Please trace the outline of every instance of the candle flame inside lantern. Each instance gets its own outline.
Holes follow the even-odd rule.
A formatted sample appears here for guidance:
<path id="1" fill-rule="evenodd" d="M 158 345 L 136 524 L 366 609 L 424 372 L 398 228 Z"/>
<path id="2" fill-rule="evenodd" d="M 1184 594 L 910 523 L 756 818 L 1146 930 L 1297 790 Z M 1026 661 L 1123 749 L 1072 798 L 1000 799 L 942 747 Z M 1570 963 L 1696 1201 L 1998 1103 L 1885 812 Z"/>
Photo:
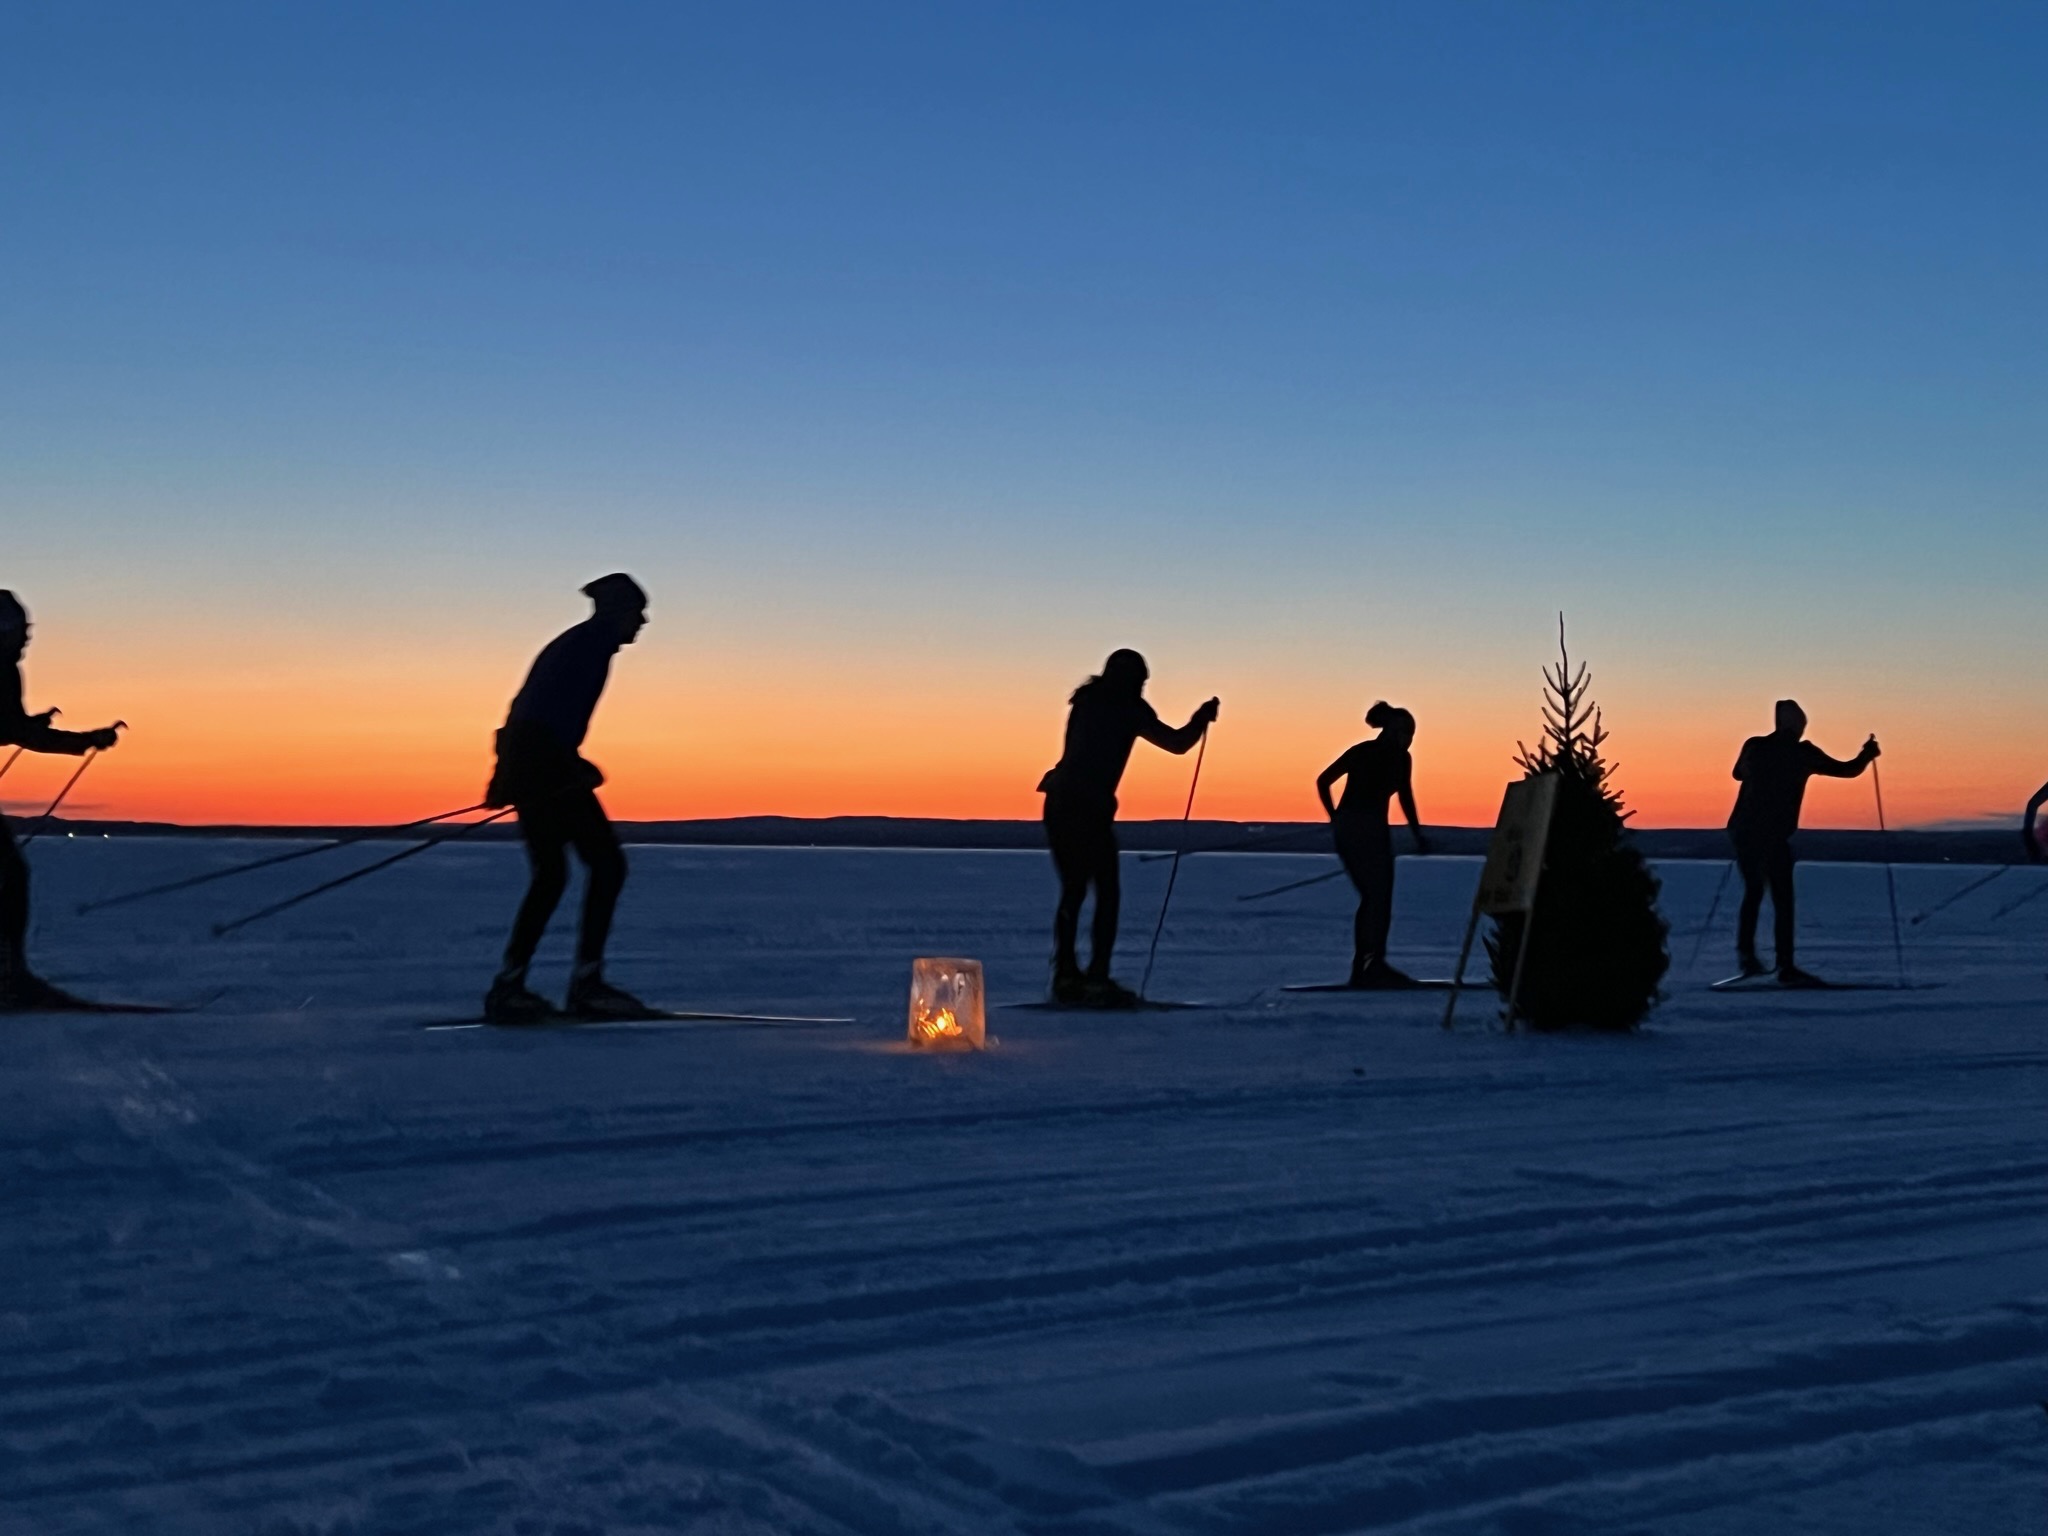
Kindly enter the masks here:
<path id="1" fill-rule="evenodd" d="M 947 1008 L 932 1009 L 923 1006 L 914 1028 L 922 1038 L 929 1041 L 949 1037 L 957 1037 L 964 1033 L 953 1011 Z"/>

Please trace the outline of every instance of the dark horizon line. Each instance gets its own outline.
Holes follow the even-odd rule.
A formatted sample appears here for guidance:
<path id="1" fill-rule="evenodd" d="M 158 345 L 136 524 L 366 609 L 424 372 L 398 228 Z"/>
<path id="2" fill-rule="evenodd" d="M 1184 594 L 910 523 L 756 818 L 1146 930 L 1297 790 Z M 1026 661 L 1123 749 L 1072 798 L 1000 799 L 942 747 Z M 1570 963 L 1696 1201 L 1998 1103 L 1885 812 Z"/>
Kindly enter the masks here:
<path id="1" fill-rule="evenodd" d="M 720 847 L 904 848 L 965 851 L 1044 850 L 1043 824 L 1034 819 L 861 816 L 802 817 L 764 816 L 617 821 L 618 834 L 628 843 Z M 1908 829 L 1882 834 L 1874 830 L 1808 829 L 1797 834 L 1802 857 L 1820 861 L 1991 864 L 2015 862 L 2021 855 L 2016 827 Z M 1118 822 L 1119 841 L 1130 852 L 1229 852 L 1308 854 L 1331 852 L 1327 821 L 1237 821 L 1168 819 L 1131 819 Z M 302 840 L 416 841 L 456 830 L 449 824 L 412 828 L 331 824 L 187 823 L 59 817 L 52 820 L 45 835 Z M 1726 860 L 1731 854 L 1722 828 L 1634 828 L 1635 842 L 1648 858 Z M 1489 827 L 1428 826 L 1433 853 L 1481 857 L 1492 835 Z M 516 840 L 517 828 L 509 822 L 479 829 L 477 840 Z M 1405 834 L 1395 844 L 1405 851 Z"/>

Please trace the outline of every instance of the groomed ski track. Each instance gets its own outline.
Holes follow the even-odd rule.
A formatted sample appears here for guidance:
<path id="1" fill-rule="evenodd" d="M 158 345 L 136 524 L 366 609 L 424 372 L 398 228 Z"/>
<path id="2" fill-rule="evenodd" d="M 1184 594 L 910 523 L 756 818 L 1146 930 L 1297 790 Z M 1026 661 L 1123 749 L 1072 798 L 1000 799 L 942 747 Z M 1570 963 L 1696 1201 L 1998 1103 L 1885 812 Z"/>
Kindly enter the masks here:
<path id="1" fill-rule="evenodd" d="M 714 1005 L 859 1016 L 852 1029 L 430 1034 L 410 1025 L 472 1006 L 518 878 L 516 849 L 472 849 L 236 942 L 192 942 L 211 909 L 54 921 L 36 939 L 52 976 L 81 990 L 231 992 L 192 1017 L 48 1016 L 7 1025 L 4 1376 L 0 1381 L 0 1532 L 1149 1532 L 1676 1533 L 1951 1531 L 2035 1536 L 2048 1522 L 2048 994 L 2046 944 L 1961 905 L 1913 936 L 1913 973 L 1949 983 L 1936 992 L 1710 994 L 1727 956 L 1705 959 L 1639 1039 L 1533 1039 L 1489 1032 L 1486 991 L 1446 1037 L 1440 995 L 1282 996 L 1279 983 L 1342 965 L 1349 904 L 1340 890 L 1247 910 L 1232 897 L 1302 867 L 1286 858 L 1216 858 L 1184 865 L 1159 972 L 1177 994 L 1256 1001 L 1176 1015 L 1001 1014 L 1001 1048 L 978 1057 L 912 1055 L 896 1047 L 912 953 L 980 955 L 1001 998 L 1042 976 L 1047 871 L 1030 855 L 637 849 L 613 967 L 622 983 Z M 1827 974 L 1886 974 L 1881 871 L 1803 869 L 1805 961 Z M 1403 861 L 1395 958 L 1441 974 L 1453 958 L 1474 864 Z M 59 845 L 37 870 L 47 909 L 192 867 L 191 845 Z M 1663 870 L 1681 961 L 1719 870 L 1702 863 Z M 1900 898 L 1924 906 L 1971 872 L 1902 869 Z M 1143 914 L 1164 869 L 1130 864 L 1127 911 Z"/>

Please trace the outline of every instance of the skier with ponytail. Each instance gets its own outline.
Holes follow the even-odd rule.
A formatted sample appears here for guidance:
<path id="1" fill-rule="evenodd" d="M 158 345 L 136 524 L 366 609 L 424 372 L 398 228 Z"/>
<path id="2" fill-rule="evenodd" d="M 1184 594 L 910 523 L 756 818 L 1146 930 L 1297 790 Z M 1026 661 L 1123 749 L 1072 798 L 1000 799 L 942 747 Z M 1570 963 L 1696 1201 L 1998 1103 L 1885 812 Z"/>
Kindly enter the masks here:
<path id="1" fill-rule="evenodd" d="M 1352 746 L 1316 778 L 1317 793 L 1332 824 L 1336 851 L 1360 898 L 1354 921 L 1354 953 L 1348 983 L 1353 988 L 1395 988 L 1415 985 L 1414 979 L 1392 966 L 1385 957 L 1393 906 L 1395 859 L 1387 813 L 1389 799 L 1398 797 L 1418 854 L 1428 852 L 1413 793 L 1411 748 L 1417 727 L 1410 711 L 1379 701 L 1366 713 L 1365 722 L 1381 731 L 1377 737 Z M 1333 799 L 1332 788 L 1340 778 L 1345 781 L 1341 799 Z"/>

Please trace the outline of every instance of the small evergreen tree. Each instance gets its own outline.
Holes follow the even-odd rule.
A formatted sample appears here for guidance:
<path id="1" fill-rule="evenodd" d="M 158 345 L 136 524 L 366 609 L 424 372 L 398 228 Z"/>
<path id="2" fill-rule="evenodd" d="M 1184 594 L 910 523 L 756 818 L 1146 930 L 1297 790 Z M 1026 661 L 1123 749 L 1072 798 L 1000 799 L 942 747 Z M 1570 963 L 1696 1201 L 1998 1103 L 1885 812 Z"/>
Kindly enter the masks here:
<path id="1" fill-rule="evenodd" d="M 1584 663 L 1572 669 L 1560 615 L 1560 663 L 1545 670 L 1544 730 L 1535 751 L 1518 742 L 1517 762 L 1527 776 L 1555 773 L 1559 781 L 1517 1004 L 1517 1015 L 1535 1029 L 1632 1030 L 1655 1004 L 1669 961 L 1666 946 L 1668 928 L 1657 909 L 1659 883 L 1629 835 L 1621 796 L 1611 783 L 1613 768 L 1600 754 L 1607 737 L 1599 710 L 1589 698 L 1590 675 Z M 1521 913 L 1498 916 L 1487 942 L 1496 989 L 1507 998 L 1527 920 Z"/>

